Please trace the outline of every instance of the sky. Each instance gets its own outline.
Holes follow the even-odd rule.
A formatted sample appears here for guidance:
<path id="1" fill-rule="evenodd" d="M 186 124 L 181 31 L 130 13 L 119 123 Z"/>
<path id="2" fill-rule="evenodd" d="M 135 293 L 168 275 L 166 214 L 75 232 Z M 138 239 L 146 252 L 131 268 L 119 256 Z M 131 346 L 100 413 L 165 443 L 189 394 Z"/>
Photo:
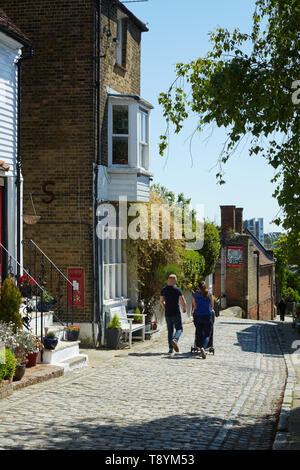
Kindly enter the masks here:
<path id="1" fill-rule="evenodd" d="M 205 218 L 220 224 L 220 205 L 234 205 L 244 208 L 243 219 L 264 217 L 264 232 L 281 231 L 275 224 L 271 224 L 272 219 L 278 214 L 279 208 L 276 199 L 272 197 L 275 187 L 270 181 L 274 175 L 274 171 L 261 156 L 249 157 L 246 141 L 224 167 L 226 184 L 221 186 L 217 184 L 216 176 L 217 170 L 216 163 L 226 137 L 225 130 L 216 128 L 198 135 L 193 139 L 191 159 L 189 142 L 197 121 L 195 117 L 191 117 L 180 134 L 176 135 L 170 130 L 169 150 L 163 158 L 159 154 L 159 136 L 165 132 L 166 124 L 162 115 L 163 109 L 158 103 L 158 97 L 161 91 L 166 91 L 175 78 L 175 64 L 179 62 L 188 62 L 204 55 L 211 49 L 208 33 L 218 27 L 228 28 L 231 32 L 236 26 L 243 32 L 250 33 L 255 0 L 149 0 L 144 2 L 124 3 L 135 15 L 147 25 L 150 30 L 142 35 L 141 96 L 153 104 L 154 109 L 151 114 L 151 170 L 154 175 L 153 183 L 159 183 L 177 194 L 183 192 L 186 197 L 190 198 L 194 208 L 199 204 L 203 204 Z"/>

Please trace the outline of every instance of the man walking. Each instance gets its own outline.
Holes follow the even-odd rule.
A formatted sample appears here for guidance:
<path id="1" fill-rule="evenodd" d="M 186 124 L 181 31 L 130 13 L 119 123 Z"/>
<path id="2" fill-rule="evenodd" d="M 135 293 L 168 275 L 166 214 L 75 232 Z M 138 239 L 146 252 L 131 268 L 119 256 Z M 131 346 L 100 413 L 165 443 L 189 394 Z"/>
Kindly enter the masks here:
<path id="1" fill-rule="evenodd" d="M 286 304 L 285 300 L 282 297 L 280 301 L 278 304 L 278 308 L 280 312 L 280 319 L 283 323 L 285 319 L 286 307 L 287 307 Z"/>
<path id="2" fill-rule="evenodd" d="M 176 286 L 177 278 L 175 274 L 171 274 L 168 279 L 168 285 L 162 289 L 160 299 L 160 303 L 162 307 L 165 311 L 165 315 L 168 331 L 169 354 L 173 354 L 173 349 L 177 352 L 179 352 L 178 342 L 183 330 L 182 323 L 181 314 L 179 305 L 179 301 L 180 301 L 184 314 L 186 311 L 186 302 L 181 289 Z M 175 328 L 175 334 L 173 333 Z"/>

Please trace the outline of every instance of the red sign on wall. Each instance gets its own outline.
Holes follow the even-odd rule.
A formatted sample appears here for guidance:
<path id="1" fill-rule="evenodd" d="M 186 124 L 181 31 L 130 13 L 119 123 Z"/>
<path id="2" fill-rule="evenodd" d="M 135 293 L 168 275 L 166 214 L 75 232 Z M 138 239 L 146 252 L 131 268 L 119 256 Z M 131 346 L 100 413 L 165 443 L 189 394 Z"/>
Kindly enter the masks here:
<path id="1" fill-rule="evenodd" d="M 73 306 L 79 308 L 84 307 L 84 269 L 80 268 L 73 268 L 68 270 L 68 277 L 69 281 L 73 284 Z M 72 305 L 72 288 L 69 283 L 69 293 L 68 304 L 70 308 Z"/>
<path id="2" fill-rule="evenodd" d="M 230 267 L 238 267 L 242 266 L 243 262 L 243 248 L 245 247 L 239 246 L 227 246 L 227 260 L 226 265 Z"/>

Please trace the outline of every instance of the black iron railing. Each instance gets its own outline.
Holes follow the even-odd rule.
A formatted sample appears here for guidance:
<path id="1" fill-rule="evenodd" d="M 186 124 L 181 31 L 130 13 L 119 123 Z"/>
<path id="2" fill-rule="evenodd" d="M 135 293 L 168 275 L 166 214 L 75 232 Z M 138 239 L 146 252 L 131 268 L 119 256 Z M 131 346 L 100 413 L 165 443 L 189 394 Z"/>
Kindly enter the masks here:
<path id="1" fill-rule="evenodd" d="M 68 326 L 69 322 L 74 323 L 74 288 L 73 284 L 54 263 L 32 239 L 25 239 L 23 242 L 23 257 L 27 272 L 37 281 L 44 291 L 43 299 L 44 311 L 51 311 L 55 320 L 63 326 Z"/>
<path id="2" fill-rule="evenodd" d="M 4 250 L 7 258 L 8 263 L 7 275 L 14 280 L 19 287 L 23 298 L 23 306 L 21 309 L 22 318 L 24 327 L 31 331 L 38 337 L 39 335 L 42 341 L 44 334 L 44 301 L 45 291 L 39 283 L 14 257 L 1 242 L 0 244 L 0 251 Z M 24 281 L 23 287 L 20 284 L 21 277 L 23 277 Z M 22 276 L 17 273 L 23 272 Z"/>

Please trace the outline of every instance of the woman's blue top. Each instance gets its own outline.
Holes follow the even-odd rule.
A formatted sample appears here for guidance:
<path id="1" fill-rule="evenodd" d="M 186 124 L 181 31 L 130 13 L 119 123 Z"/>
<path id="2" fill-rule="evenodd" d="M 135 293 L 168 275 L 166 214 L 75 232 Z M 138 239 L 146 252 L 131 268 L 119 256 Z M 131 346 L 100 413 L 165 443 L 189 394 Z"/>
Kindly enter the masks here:
<path id="1" fill-rule="evenodd" d="M 209 298 L 205 297 L 199 292 L 192 293 L 196 303 L 196 309 L 194 313 L 194 315 L 212 315 L 211 304 L 211 298 L 212 294 L 210 292 Z"/>

